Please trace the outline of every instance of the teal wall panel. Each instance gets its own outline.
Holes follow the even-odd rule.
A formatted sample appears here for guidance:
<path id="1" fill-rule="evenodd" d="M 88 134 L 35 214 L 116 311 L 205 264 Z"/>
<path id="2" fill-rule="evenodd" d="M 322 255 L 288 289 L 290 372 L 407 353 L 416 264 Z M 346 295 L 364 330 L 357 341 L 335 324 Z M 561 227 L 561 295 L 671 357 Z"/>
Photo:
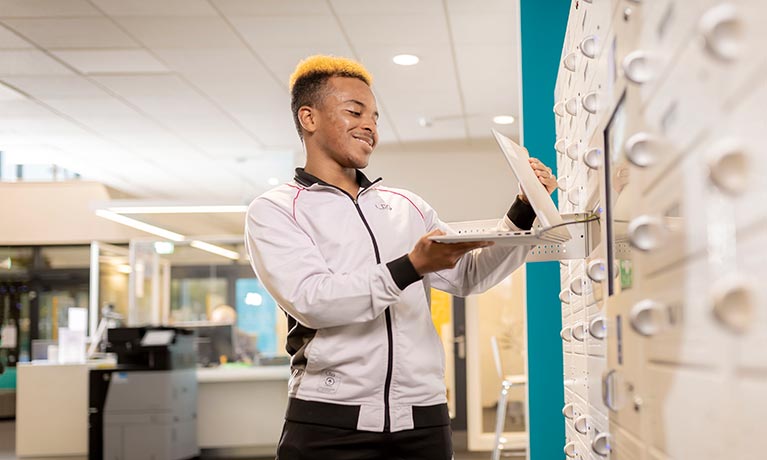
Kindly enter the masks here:
<path id="1" fill-rule="evenodd" d="M 529 424 L 531 460 L 551 460 L 563 458 L 564 432 L 564 423 L 561 411 L 564 401 L 562 347 L 559 335 L 561 327 L 561 309 L 558 295 L 560 287 L 558 262 L 528 263 L 527 268 L 528 374 L 530 417 Z M 536 157 L 554 169 L 556 165 L 554 116 L 552 109 L 554 102 L 554 90 L 565 33 L 570 4 L 568 0 L 520 0 L 521 22 L 522 90 L 524 143 L 532 156 Z"/>

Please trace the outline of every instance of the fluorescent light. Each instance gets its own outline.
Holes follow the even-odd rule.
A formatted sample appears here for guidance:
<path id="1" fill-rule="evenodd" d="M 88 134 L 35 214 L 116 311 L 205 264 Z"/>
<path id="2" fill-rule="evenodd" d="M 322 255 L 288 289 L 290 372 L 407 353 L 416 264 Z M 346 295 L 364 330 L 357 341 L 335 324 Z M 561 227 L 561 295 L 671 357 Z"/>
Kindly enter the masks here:
<path id="1" fill-rule="evenodd" d="M 404 66 L 411 66 L 417 64 L 420 60 L 417 56 L 408 54 L 395 55 L 392 61 L 396 64 Z"/>
<path id="2" fill-rule="evenodd" d="M 180 234 L 155 226 L 109 211 L 100 209 L 95 211 L 95 214 L 101 217 L 151 234 L 174 241 L 184 241 L 184 236 Z"/>
<path id="3" fill-rule="evenodd" d="M 228 258 L 234 260 L 239 260 L 239 253 L 212 244 L 197 240 L 190 241 L 190 246 L 205 251 Z"/>
<path id="4" fill-rule="evenodd" d="M 496 124 L 502 125 L 506 125 L 513 124 L 515 120 L 514 116 L 508 115 L 500 115 L 493 118 L 493 122 Z"/>
<path id="5" fill-rule="evenodd" d="M 164 255 L 174 254 L 174 244 L 170 242 L 164 241 L 159 241 L 154 243 L 154 249 L 157 254 Z"/>
<path id="6" fill-rule="evenodd" d="M 275 186 L 279 184 L 279 179 L 275 177 L 272 177 L 268 179 L 268 184 L 272 186 Z"/>
<path id="7" fill-rule="evenodd" d="M 130 274 L 132 271 L 130 265 L 126 264 L 119 264 L 121 265 L 117 265 L 116 270 L 120 273 L 126 274 Z"/>
<path id="8" fill-rule="evenodd" d="M 114 213 L 125 214 L 182 214 L 187 213 L 191 214 L 196 213 L 245 213 L 248 207 L 245 205 L 185 205 L 163 206 L 159 205 L 157 206 L 132 206 L 108 207 L 107 210 Z"/>

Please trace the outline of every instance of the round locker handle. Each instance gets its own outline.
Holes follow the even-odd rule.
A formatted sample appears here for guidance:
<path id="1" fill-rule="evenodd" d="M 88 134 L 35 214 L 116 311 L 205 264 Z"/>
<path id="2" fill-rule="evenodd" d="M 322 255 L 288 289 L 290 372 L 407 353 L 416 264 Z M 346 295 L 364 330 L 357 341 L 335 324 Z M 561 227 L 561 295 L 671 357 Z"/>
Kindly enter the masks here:
<path id="1" fill-rule="evenodd" d="M 589 334 L 594 338 L 599 340 L 603 340 L 606 336 L 607 331 L 606 326 L 606 322 L 605 318 L 600 316 L 592 319 L 589 325 Z"/>
<path id="2" fill-rule="evenodd" d="M 642 84 L 652 80 L 654 76 L 654 72 L 652 68 L 650 54 L 642 50 L 638 50 L 630 53 L 623 60 L 622 65 L 624 73 L 627 79 L 633 83 L 638 84 Z"/>
<path id="3" fill-rule="evenodd" d="M 646 132 L 638 132 L 629 137 L 624 146 L 626 156 L 629 161 L 634 165 L 641 168 L 649 167 L 655 164 L 660 154 L 660 143 L 657 137 Z"/>
<path id="4" fill-rule="evenodd" d="M 601 149 L 597 148 L 591 148 L 584 153 L 583 160 L 587 167 L 591 169 L 595 170 L 602 166 L 603 166 L 603 153 Z"/>
<path id="5" fill-rule="evenodd" d="M 748 154 L 741 142 L 735 139 L 726 139 L 716 143 L 709 151 L 707 155 L 708 173 L 709 180 L 720 190 L 731 195 L 736 196 L 745 192 L 749 183 L 749 172 L 751 167 Z"/>
<path id="6" fill-rule="evenodd" d="M 558 189 L 564 192 L 567 190 L 567 176 L 562 176 L 557 181 Z"/>
<path id="7" fill-rule="evenodd" d="M 574 442 L 569 442 L 564 446 L 563 450 L 566 456 L 570 458 L 574 458 L 577 454 L 576 450 L 576 446 Z"/>
<path id="8" fill-rule="evenodd" d="M 632 306 L 630 313 L 630 323 L 635 332 L 648 337 L 656 335 L 666 329 L 667 314 L 666 313 L 667 309 L 665 305 L 659 302 L 649 299 L 645 299 Z"/>
<path id="9" fill-rule="evenodd" d="M 590 59 L 594 59 L 598 51 L 597 44 L 597 37 L 594 35 L 589 35 L 582 40 L 580 44 L 580 49 L 583 55 Z"/>
<path id="10" fill-rule="evenodd" d="M 731 3 L 725 3 L 716 6 L 705 12 L 701 17 L 698 26 L 700 32 L 704 39 L 706 50 L 716 58 L 726 61 L 735 60 L 741 56 L 744 31 L 744 27 L 740 18 L 736 7 Z"/>
<path id="11" fill-rule="evenodd" d="M 584 415 L 579 417 L 574 420 L 573 425 L 574 429 L 581 434 L 587 434 L 590 429 L 589 417 L 586 415 Z"/>
<path id="12" fill-rule="evenodd" d="M 560 333 L 560 336 L 564 342 L 571 342 L 572 336 L 572 328 L 568 326 L 562 329 Z"/>
<path id="13" fill-rule="evenodd" d="M 573 326 L 571 334 L 572 334 L 573 339 L 574 339 L 579 342 L 583 342 L 585 338 L 585 326 L 582 322 L 578 322 Z"/>
<path id="14" fill-rule="evenodd" d="M 607 279 L 607 267 L 606 262 L 602 259 L 598 258 L 590 261 L 587 265 L 586 273 L 589 278 L 593 281 L 597 282 L 601 282 Z"/>
<path id="15" fill-rule="evenodd" d="M 580 202 L 580 194 L 578 189 L 575 189 L 568 192 L 567 198 L 569 202 L 575 206 L 578 206 Z"/>
<path id="16" fill-rule="evenodd" d="M 565 105 L 565 110 L 569 115 L 573 116 L 577 116 L 578 112 L 579 101 L 577 96 L 574 96 L 566 100 Z"/>
<path id="17" fill-rule="evenodd" d="M 569 289 L 565 289 L 560 292 L 559 297 L 560 301 L 564 304 L 569 304 L 571 301 L 571 292 Z"/>
<path id="18" fill-rule="evenodd" d="M 557 139 L 554 145 L 555 150 L 560 154 L 564 154 L 565 152 L 565 148 L 564 143 L 565 145 L 565 139 L 563 138 L 559 138 L 561 139 Z"/>
<path id="19" fill-rule="evenodd" d="M 743 276 L 732 275 L 718 280 L 714 283 L 711 293 L 714 314 L 717 320 L 734 333 L 746 333 L 753 325 L 755 321 L 757 306 L 755 283 L 750 279 Z"/>
<path id="20" fill-rule="evenodd" d="M 563 416 L 567 419 L 572 419 L 575 417 L 575 413 L 574 406 L 572 403 L 568 403 L 563 407 L 562 412 Z"/>
<path id="21" fill-rule="evenodd" d="M 565 56 L 563 60 L 563 65 L 565 69 L 571 72 L 575 72 L 577 64 L 577 51 L 572 51 Z"/>
<path id="22" fill-rule="evenodd" d="M 668 231 L 660 218 L 656 216 L 642 215 L 631 220 L 627 229 L 631 245 L 636 249 L 647 252 L 661 247 L 665 242 L 668 237 Z"/>
<path id="23" fill-rule="evenodd" d="M 582 295 L 583 291 L 583 281 L 581 277 L 577 277 L 573 280 L 572 280 L 569 287 L 571 292 L 575 295 L 579 296 Z"/>
<path id="24" fill-rule="evenodd" d="M 553 110 L 556 116 L 563 117 L 565 113 L 565 101 L 559 101 L 554 105 Z"/>
<path id="25" fill-rule="evenodd" d="M 595 436 L 592 442 L 592 450 L 597 454 L 605 457 L 609 455 L 611 451 L 611 438 L 609 433 L 603 432 Z"/>
<path id="26" fill-rule="evenodd" d="M 595 90 L 585 95 L 582 99 L 582 105 L 584 109 L 588 112 L 592 114 L 596 114 L 598 109 L 598 94 Z"/>
<path id="27" fill-rule="evenodd" d="M 580 143 L 578 141 L 574 141 L 567 146 L 565 150 L 565 153 L 567 157 L 574 161 L 578 159 Z"/>

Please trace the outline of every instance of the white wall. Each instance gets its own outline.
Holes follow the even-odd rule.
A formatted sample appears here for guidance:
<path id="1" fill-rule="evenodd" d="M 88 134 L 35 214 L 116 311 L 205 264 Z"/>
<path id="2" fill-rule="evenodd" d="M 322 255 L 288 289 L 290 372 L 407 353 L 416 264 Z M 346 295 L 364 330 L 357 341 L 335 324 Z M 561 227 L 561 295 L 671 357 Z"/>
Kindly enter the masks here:
<path id="1" fill-rule="evenodd" d="M 93 202 L 112 200 L 108 188 L 99 183 L 74 181 L 72 182 L 36 182 L 0 183 L 0 241 L 0 245 L 88 244 L 93 240 L 112 242 L 127 242 L 131 237 L 146 236 L 146 234 L 96 216 L 91 208 Z"/>
<path id="2" fill-rule="evenodd" d="M 455 221 L 500 218 L 504 215 L 518 192 L 517 182 L 496 143 L 489 141 L 411 144 L 406 147 L 382 146 L 376 150 L 365 173 L 372 179 L 382 176 L 386 185 L 410 190 L 418 194 L 434 207 L 443 221 Z"/>

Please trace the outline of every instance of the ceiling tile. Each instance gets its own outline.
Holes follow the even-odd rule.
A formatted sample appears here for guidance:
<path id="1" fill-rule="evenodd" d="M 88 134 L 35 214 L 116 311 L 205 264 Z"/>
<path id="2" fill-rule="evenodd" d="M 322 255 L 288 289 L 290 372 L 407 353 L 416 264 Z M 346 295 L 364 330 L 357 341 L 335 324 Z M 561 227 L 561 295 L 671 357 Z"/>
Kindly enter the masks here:
<path id="1" fill-rule="evenodd" d="M 519 90 L 517 68 L 515 64 L 517 57 L 516 47 L 512 45 L 456 45 L 455 52 L 460 82 L 467 114 L 472 115 L 486 114 L 491 116 L 503 114 L 519 116 Z"/>
<path id="2" fill-rule="evenodd" d="M 0 82 L 0 101 L 19 100 L 25 100 L 26 96 L 15 89 Z"/>
<path id="3" fill-rule="evenodd" d="M 145 97 L 149 98 L 156 97 L 173 98 L 198 97 L 198 94 L 181 79 L 177 76 L 173 75 L 123 75 L 119 76 L 97 76 L 92 78 L 118 94 L 126 98 L 137 97 Z"/>
<path id="4" fill-rule="evenodd" d="M 72 74 L 72 72 L 64 66 L 41 51 L 35 50 L 0 50 L 0 77 L 4 76 L 23 75 L 63 75 Z"/>
<path id="5" fill-rule="evenodd" d="M 450 14 L 450 20 L 454 43 L 457 45 L 468 44 L 514 44 L 517 38 L 517 29 L 514 16 L 510 14 L 502 14 L 482 12 L 483 13 L 470 13 Z"/>
<path id="6" fill-rule="evenodd" d="M 33 45 L 17 35 L 9 29 L 1 25 L 0 26 L 0 49 L 22 49 L 33 48 Z"/>
<path id="7" fill-rule="evenodd" d="M 17 76 L 3 77 L 3 80 L 15 87 L 37 99 L 45 100 L 51 98 L 61 99 L 62 98 L 103 98 L 109 96 L 103 90 L 86 79 L 75 75 L 63 75 L 61 76 Z"/>
<path id="8" fill-rule="evenodd" d="M 331 16 L 323 17 L 286 16 L 282 17 L 235 17 L 230 19 L 232 23 L 249 44 L 257 50 L 277 44 L 281 47 L 299 47 L 306 46 L 308 40 L 307 37 L 311 37 L 311 43 L 316 46 L 338 46 L 346 43 L 343 35 L 337 26 L 335 19 Z"/>
<path id="9" fill-rule="evenodd" d="M 123 50 L 78 50 L 56 51 L 52 53 L 84 74 L 107 73 L 166 73 L 170 71 L 166 66 L 145 50 L 141 49 Z"/>
<path id="10" fill-rule="evenodd" d="M 469 137 L 473 139 L 484 139 L 492 137 L 491 130 L 492 128 L 518 142 L 519 138 L 519 124 L 517 120 L 511 125 L 498 125 L 492 122 L 492 117 L 482 116 L 477 116 L 475 117 L 468 117 L 467 121 L 469 129 Z"/>
<path id="11" fill-rule="evenodd" d="M 210 5 L 207 1 L 202 0 L 92 0 L 94 4 L 107 14 L 113 16 L 216 16 L 217 12 Z"/>
<path id="12" fill-rule="evenodd" d="M 422 14 L 431 15 L 442 15 L 444 11 L 444 7 L 441 0 L 420 0 L 416 1 L 408 0 L 389 0 L 385 1 L 375 0 L 331 0 L 331 3 L 336 13 L 340 16 L 365 16 L 376 18 L 382 15 L 418 15 Z"/>
<path id="13" fill-rule="evenodd" d="M 516 14 L 517 8 L 518 0 L 482 0 L 481 5 L 481 11 L 487 13 L 510 14 L 508 13 Z M 451 14 L 456 13 L 476 13 L 478 10 L 477 3 L 464 0 L 445 0 L 448 10 Z"/>
<path id="14" fill-rule="evenodd" d="M 86 0 L 0 0 L 0 17 L 69 17 L 100 16 L 100 13 Z"/>
<path id="15" fill-rule="evenodd" d="M 241 47 L 242 43 L 226 22 L 221 17 L 117 17 L 116 19 L 138 40 L 148 47 L 153 48 L 188 48 L 192 49 Z"/>
<path id="16" fill-rule="evenodd" d="M 173 70 L 180 73 L 199 75 L 215 74 L 225 78 L 234 74 L 247 74 L 253 84 L 257 84 L 262 81 L 270 78 L 262 65 L 249 49 L 243 46 L 238 48 L 183 49 L 177 48 L 168 49 L 164 48 L 157 48 L 152 51 L 168 66 Z"/>
<path id="17" fill-rule="evenodd" d="M 50 49 L 83 48 L 135 48 L 138 44 L 133 40 L 108 19 L 104 18 L 56 18 L 46 19 L 13 19 L 5 21 L 6 26 L 12 28 L 31 41 L 43 47 Z"/>
<path id="18" fill-rule="evenodd" d="M 367 45 L 449 45 L 450 39 L 444 14 L 440 13 L 436 18 L 432 15 L 416 14 L 390 15 L 379 15 L 371 17 L 352 15 L 340 15 L 342 26 L 355 46 L 359 49 Z"/>
<path id="19" fill-rule="evenodd" d="M 261 0 L 257 1 L 249 0 L 211 0 L 220 9 L 222 13 L 228 16 L 306 16 L 329 15 L 330 11 L 327 6 L 326 2 L 314 0 L 293 0 L 289 1 L 281 0 Z"/>

